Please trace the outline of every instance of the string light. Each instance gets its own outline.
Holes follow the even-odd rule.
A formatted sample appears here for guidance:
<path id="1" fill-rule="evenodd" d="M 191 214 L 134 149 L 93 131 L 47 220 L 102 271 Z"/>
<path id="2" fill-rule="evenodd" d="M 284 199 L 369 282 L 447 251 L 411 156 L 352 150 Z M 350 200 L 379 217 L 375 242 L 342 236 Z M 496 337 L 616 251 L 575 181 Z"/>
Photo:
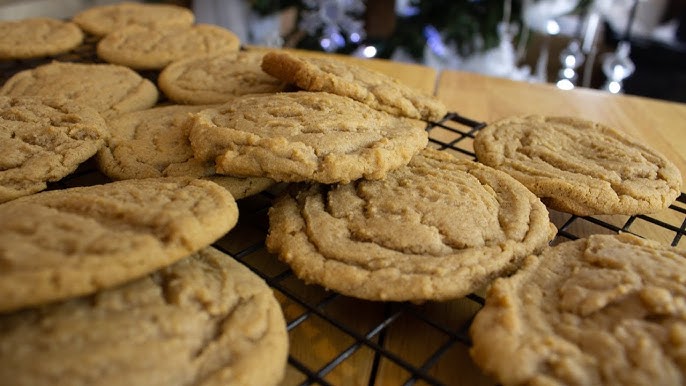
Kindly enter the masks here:
<path id="1" fill-rule="evenodd" d="M 607 79 L 603 89 L 615 94 L 623 92 L 623 81 L 634 73 L 635 69 L 635 65 L 629 56 L 631 48 L 630 41 L 631 30 L 635 16 L 639 0 L 634 0 L 628 19 L 626 28 L 622 39 L 617 45 L 615 52 L 605 56 L 602 65 L 602 69 Z"/>
<path id="2" fill-rule="evenodd" d="M 574 88 L 575 86 L 574 82 L 573 84 L 569 79 L 561 79 L 557 81 L 556 86 L 559 88 L 563 90 L 570 90 Z"/>
<path id="3" fill-rule="evenodd" d="M 546 21 L 546 32 L 550 35 L 556 35 L 560 33 L 560 27 L 558 22 L 554 20 L 551 19 Z"/>
<path id="4" fill-rule="evenodd" d="M 623 90 L 623 80 L 632 75 L 635 70 L 635 66 L 629 57 L 630 49 L 630 43 L 627 41 L 622 41 L 618 43 L 616 51 L 605 59 L 602 64 L 602 69 L 607 78 L 606 82 L 603 89 L 612 93 L 621 93 Z"/>
<path id="5" fill-rule="evenodd" d="M 578 79 L 577 69 L 583 62 L 585 58 L 584 54 L 582 52 L 580 44 L 578 40 L 572 40 L 566 48 L 560 53 L 560 59 L 562 67 L 558 73 L 557 87 L 564 90 L 569 90 L 576 87 Z"/>
<path id="6" fill-rule="evenodd" d="M 373 46 L 369 45 L 371 46 L 366 46 L 362 51 L 363 55 L 368 58 L 370 58 L 375 57 L 377 53 L 377 49 Z"/>

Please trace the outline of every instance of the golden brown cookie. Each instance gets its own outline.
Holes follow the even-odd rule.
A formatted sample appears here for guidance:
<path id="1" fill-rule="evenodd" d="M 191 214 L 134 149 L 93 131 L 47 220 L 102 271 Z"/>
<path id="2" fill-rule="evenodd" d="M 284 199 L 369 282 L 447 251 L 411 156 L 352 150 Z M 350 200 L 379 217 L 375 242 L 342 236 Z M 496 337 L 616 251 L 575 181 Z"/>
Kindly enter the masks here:
<path id="1" fill-rule="evenodd" d="M 525 256 L 546 246 L 556 233 L 545 206 L 520 183 L 503 173 L 472 161 L 459 159 L 433 149 L 425 149 L 413 158 L 409 165 L 393 171 L 382 181 L 359 180 L 346 185 L 315 185 L 288 192 L 279 198 L 269 212 L 269 233 L 266 240 L 267 248 L 291 266 L 296 275 L 307 282 L 316 283 L 343 294 L 370 300 L 397 301 L 445 300 L 464 296 L 499 276 L 514 270 Z"/>
<path id="2" fill-rule="evenodd" d="M 415 153 L 427 145 L 428 138 L 424 128 L 407 120 L 374 110 L 354 100 L 329 93 L 296 92 L 294 93 L 262 94 L 239 97 L 218 108 L 204 110 L 194 116 L 189 136 L 196 158 L 203 160 L 216 160 L 216 169 L 219 174 L 266 177 L 279 181 L 304 181 L 311 180 L 326 183 L 347 182 L 360 178 L 378 179 L 384 177 L 389 171 L 406 164 Z"/>
<path id="3" fill-rule="evenodd" d="M 105 36 L 97 45 L 97 53 L 99 57 L 110 63 L 122 65 L 139 70 L 159 70 L 172 62 L 194 56 L 238 51 L 240 44 L 239 38 L 229 30 L 218 26 L 206 24 L 198 24 L 191 26 L 176 25 L 156 26 L 131 26 L 113 32 Z"/>
<path id="4" fill-rule="evenodd" d="M 258 194 L 259 193 L 266 191 L 276 185 L 275 181 L 269 178 L 253 177 L 235 177 L 213 174 L 213 175 L 202 177 L 202 178 L 213 182 L 221 186 L 229 191 L 233 197 L 237 200 Z"/>
<path id="5" fill-rule="evenodd" d="M 73 23 L 51 18 L 31 18 L 29 19 L 0 21 L 0 60 L 15 59 L 24 59 L 42 57 L 64 53 L 76 47 L 82 43 L 84 36 L 80 28 Z"/>
<path id="6" fill-rule="evenodd" d="M 53 62 L 32 69 L 21 71 L 10 78 L 0 90 L 0 95 L 11 96 L 30 96 L 61 97 L 94 108 L 106 118 L 130 111 L 141 110 L 152 106 L 157 102 L 158 94 L 155 85 L 132 70 L 122 66 L 107 64 L 89 64 L 58 62 Z"/>
<path id="7" fill-rule="evenodd" d="M 470 330 L 473 342 L 471 353 L 476 363 L 488 373 L 494 375 L 504 385 L 683 385 L 686 374 L 686 252 L 626 234 L 616 235 L 594 235 L 586 239 L 563 243 L 536 256 L 527 258 L 522 269 L 510 278 L 496 280 L 488 292 L 485 306 L 476 316 Z"/>
<path id="8" fill-rule="evenodd" d="M 189 104 L 215 104 L 225 102 L 236 96 L 254 93 L 270 93 L 283 91 L 286 85 L 281 81 L 267 74 L 260 69 L 263 53 L 252 51 L 241 51 L 189 58 L 174 62 L 166 67 L 160 74 L 158 81 L 159 87 L 168 98 L 178 103 Z"/>
<path id="9" fill-rule="evenodd" d="M 78 166 L 96 153 L 104 144 L 109 132 L 104 120 L 94 109 L 63 99 L 20 98 L 0 97 L 0 173 L 0 203 L 43 190 L 47 188 L 47 182 L 59 180 L 74 171 Z"/>
<path id="10" fill-rule="evenodd" d="M 73 21 L 86 31 L 97 36 L 102 36 L 131 25 L 141 25 L 145 26 L 154 25 L 179 25 L 188 26 L 192 25 L 195 19 L 194 15 L 190 9 L 170 4 L 160 4 L 125 2 L 120 2 L 116 4 L 97 6 L 89 8 L 75 15 Z"/>
<path id="11" fill-rule="evenodd" d="M 352 98 L 369 106 L 395 115 L 432 121 L 437 121 L 443 118 L 447 111 L 446 107 L 437 98 L 424 94 L 417 90 L 405 85 L 386 75 L 363 67 L 333 59 L 321 58 L 299 57 L 290 53 L 273 51 L 266 54 L 263 59 L 262 68 L 265 72 L 279 79 L 296 85 L 304 90 L 315 91 L 323 91 Z"/>
<path id="12" fill-rule="evenodd" d="M 0 261 L 3 266 L 0 283 L 0 311 L 6 311 L 92 293 L 142 276 L 178 260 L 212 243 L 231 229 L 237 221 L 237 206 L 230 193 L 213 182 L 186 178 L 170 178 L 120 181 L 102 185 L 44 192 L 21 198 L 0 205 Z"/>
<path id="13" fill-rule="evenodd" d="M 283 376 L 287 358 L 288 342 L 285 323 L 281 310 L 270 288 L 246 267 L 214 248 L 206 248 L 191 256 L 136 281 L 88 296 L 37 308 L 0 316 L 0 378 L 5 384 L 20 385 L 163 385 L 249 385 L 258 386 L 278 384 Z"/>
<path id="14" fill-rule="evenodd" d="M 479 161 L 509 174 L 520 181 L 552 208 L 578 215 L 615 214 L 640 214 L 656 212 L 667 207 L 679 196 L 682 182 L 681 176 L 675 165 L 654 150 L 630 138 L 616 130 L 598 123 L 566 117 L 527 116 L 507 118 L 489 125 L 477 134 L 474 144 L 474 148 Z"/>
<path id="15" fill-rule="evenodd" d="M 187 133 L 187 126 L 191 113 L 198 112 L 210 106 L 193 106 L 171 105 L 123 114 L 107 121 L 112 136 L 99 152 L 97 159 L 100 170 L 114 180 L 183 176 L 208 179 L 228 189 L 236 200 L 257 193 L 273 185 L 275 181 L 265 178 L 242 178 L 216 175 L 213 162 L 202 162 L 194 158 Z"/>

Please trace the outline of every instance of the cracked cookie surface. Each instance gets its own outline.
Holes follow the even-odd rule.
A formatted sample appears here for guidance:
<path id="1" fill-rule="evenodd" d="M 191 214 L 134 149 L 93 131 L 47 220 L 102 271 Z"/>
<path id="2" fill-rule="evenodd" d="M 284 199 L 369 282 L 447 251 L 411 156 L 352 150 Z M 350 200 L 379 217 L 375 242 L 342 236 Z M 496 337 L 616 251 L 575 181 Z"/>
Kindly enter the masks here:
<path id="1" fill-rule="evenodd" d="M 124 1 L 116 4 L 97 6 L 91 7 L 83 11 L 78 13 L 73 17 L 73 21 L 86 31 L 97 36 L 102 36 L 131 25 L 141 25 L 145 26 L 158 25 L 178 25 L 189 26 L 193 24 L 195 17 L 193 13 L 190 9 L 170 4 L 159 4 L 128 2 Z"/>
<path id="2" fill-rule="evenodd" d="M 4 268 L 0 284 L 0 312 L 91 293 L 139 277 L 176 261 L 212 243 L 231 229 L 236 224 L 238 212 L 235 201 L 225 189 L 212 182 L 187 178 L 163 178 L 159 179 L 129 180 L 94 186 L 43 192 L 11 201 L 0 205 L 0 265 Z"/>
<path id="3" fill-rule="evenodd" d="M 60 180 L 75 170 L 78 166 L 96 153 L 104 144 L 109 132 L 104 119 L 94 109 L 62 99 L 23 98 L 0 97 L 0 167 L 0 203 L 47 189 L 47 182 Z"/>
<path id="4" fill-rule="evenodd" d="M 189 58 L 173 62 L 160 73 L 158 84 L 165 95 L 170 99 L 178 103 L 191 104 L 210 104 L 223 103 L 236 96 L 254 93 L 271 93 L 285 90 L 285 83 L 267 74 L 260 69 L 263 53 L 250 51 L 240 51 L 213 55 Z"/>
<path id="5" fill-rule="evenodd" d="M 89 64 L 58 62 L 54 62 L 31 69 L 22 71 L 9 78 L 0 90 L 0 95 L 9 96 L 34 96 L 57 97 L 65 98 L 78 103 L 95 108 L 105 118 L 126 112 L 145 109 L 151 107 L 157 102 L 158 92 L 154 84 L 130 69 L 122 66 L 107 64 Z"/>
<path id="6" fill-rule="evenodd" d="M 555 234 L 555 229 L 548 219 L 548 212 L 540 200 L 515 180 L 501 172 L 472 161 L 462 160 L 433 149 L 425 149 L 413 158 L 409 165 L 392 172 L 383 180 L 373 181 L 359 180 L 346 185 L 315 185 L 288 192 L 279 198 L 269 212 L 269 231 L 266 242 L 270 251 L 291 266 L 296 275 L 307 282 L 316 283 L 343 294 L 370 300 L 397 301 L 444 300 L 464 296 L 498 276 L 513 271 L 525 256 L 544 247 Z"/>
<path id="7" fill-rule="evenodd" d="M 674 164 L 652 149 L 607 126 L 597 123 L 574 118 L 560 117 L 528 116 L 507 118 L 487 126 L 476 135 L 474 148 L 479 161 L 509 174 L 521 182 L 537 195 L 551 208 L 581 216 L 600 214 L 625 214 L 630 215 L 652 213 L 668 207 L 680 194 L 682 177 Z"/>
<path id="8" fill-rule="evenodd" d="M 36 58 L 64 53 L 80 45 L 84 38 L 83 32 L 76 24 L 52 18 L 32 18 L 19 20 L 0 21 L 0 60 Z"/>
<path id="9" fill-rule="evenodd" d="M 308 92 L 262 94 L 239 97 L 218 108 L 204 110 L 194 116 L 189 135 L 195 156 L 202 160 L 215 160 L 217 173 L 238 176 L 258 176 L 271 178 L 277 181 L 293 182 L 311 180 L 324 183 L 348 182 L 359 178 L 380 179 L 390 171 L 407 163 L 413 155 L 426 146 L 429 137 L 423 127 L 410 120 L 396 117 L 373 109 L 352 99 L 328 93 Z"/>
<path id="10" fill-rule="evenodd" d="M 139 70 L 158 70 L 163 68 L 174 61 L 194 56 L 238 51 L 240 43 L 239 38 L 232 32 L 222 27 L 206 24 L 198 24 L 190 26 L 171 25 L 167 26 L 131 26 L 113 32 L 105 36 L 97 45 L 97 53 L 99 57 L 110 63 L 122 65 Z"/>
<path id="11" fill-rule="evenodd" d="M 627 234 L 615 235 L 593 235 L 588 238 L 563 243 L 546 250 L 539 256 L 528 256 L 521 270 L 511 277 L 496 280 L 486 295 L 486 304 L 473 321 L 470 332 L 473 341 L 472 356 L 477 364 L 505 385 L 683 385 L 686 372 L 686 252 Z"/>
<path id="12" fill-rule="evenodd" d="M 284 52 L 268 52 L 263 58 L 262 69 L 267 73 L 286 82 L 292 83 L 305 90 L 312 91 L 323 91 L 348 97 L 374 108 L 395 115 L 432 121 L 437 121 L 443 118 L 447 112 L 445 105 L 435 97 L 428 95 L 401 83 L 395 79 L 384 74 L 359 66 L 333 59 L 302 57 Z"/>
<path id="13" fill-rule="evenodd" d="M 283 376 L 287 357 L 287 334 L 282 312 L 270 288 L 250 270 L 230 257 L 213 248 L 205 248 L 187 258 L 138 280 L 88 296 L 50 305 L 0 316 L 0 378 L 14 385 L 86 384 L 91 385 L 237 385 L 252 386 L 277 385 Z"/>
<path id="14" fill-rule="evenodd" d="M 107 121 L 111 137 L 97 155 L 97 159 L 100 170 L 109 177 L 116 180 L 162 177 L 179 177 L 183 176 L 208 179 L 229 190 L 235 199 L 243 198 L 257 193 L 274 185 L 274 180 L 258 177 L 244 178 L 216 175 L 213 162 L 202 162 L 194 158 L 187 132 L 187 124 L 191 115 L 210 106 L 195 106 L 171 105 L 133 112 L 121 115 Z"/>

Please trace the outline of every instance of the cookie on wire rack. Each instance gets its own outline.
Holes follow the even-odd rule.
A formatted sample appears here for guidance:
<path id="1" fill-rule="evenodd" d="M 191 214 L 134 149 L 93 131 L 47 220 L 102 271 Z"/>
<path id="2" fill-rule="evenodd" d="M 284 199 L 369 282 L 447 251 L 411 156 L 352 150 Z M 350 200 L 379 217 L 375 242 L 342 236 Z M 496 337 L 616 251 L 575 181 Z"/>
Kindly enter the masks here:
<path id="1" fill-rule="evenodd" d="M 14 385 L 44 385 L 67 384 L 100 385 L 237 385 L 256 386 L 277 385 L 283 377 L 288 353 L 288 339 L 284 317 L 271 289 L 246 267 L 214 248 L 206 248 L 174 264 L 135 281 L 88 296 L 0 316 L 0 379 Z"/>
<path id="2" fill-rule="evenodd" d="M 17 97 L 26 96 L 61 97 L 96 109 L 103 117 L 108 118 L 126 112 L 145 109 L 153 106 L 157 102 L 158 92 L 154 84 L 127 67 L 109 64 L 96 64 L 57 62 L 54 62 L 22 71 L 12 76 L 0 89 L 0 95 Z"/>
<path id="3" fill-rule="evenodd" d="M 454 157 L 446 153 L 427 148 L 414 157 L 408 165 L 392 172 L 382 181 L 359 180 L 345 185 L 304 185 L 299 189 L 289 190 L 277 200 L 269 212 L 269 231 L 266 241 L 269 250 L 290 266 L 299 278 L 346 295 L 369 300 L 392 301 L 420 301 L 453 299 L 467 295 L 499 276 L 514 271 L 524 257 L 545 247 L 556 233 L 545 206 L 520 183 L 503 173 L 475 162 Z"/>
<path id="4" fill-rule="evenodd" d="M 73 21 L 90 34 L 98 36 L 103 36 L 107 34 L 132 25 L 150 26 L 155 25 L 172 25 L 191 26 L 195 20 L 193 12 L 188 8 L 167 4 L 140 3 L 123 1 L 115 4 L 97 6 L 91 7 L 78 13 L 73 17 Z"/>
<path id="5" fill-rule="evenodd" d="M 229 190 L 236 200 L 261 192 L 273 185 L 274 181 L 270 179 L 257 177 L 243 178 L 219 175 L 215 173 L 213 162 L 202 162 L 194 158 L 187 132 L 187 125 L 191 115 L 209 107 L 205 106 L 168 105 L 124 114 L 109 120 L 108 125 L 111 136 L 97 154 L 98 166 L 103 173 L 115 180 L 181 176 L 208 179 Z"/>
<path id="6" fill-rule="evenodd" d="M 422 125 L 374 109 L 348 98 L 329 93 L 301 92 L 250 95 L 239 97 L 217 108 L 204 110 L 194 115 L 189 131 L 189 136 L 195 157 L 205 161 L 215 160 L 217 173 L 238 176 L 266 177 L 282 182 L 315 181 L 325 183 L 346 183 L 359 178 L 381 179 L 390 171 L 408 163 L 411 157 L 425 147 L 428 141 L 428 136 Z"/>
<path id="7" fill-rule="evenodd" d="M 496 280 L 488 291 L 485 305 L 477 314 L 470 328 L 473 343 L 471 354 L 477 364 L 505 385 L 682 385 L 686 376 L 685 348 L 686 336 L 686 255 L 684 251 L 627 234 L 614 235 L 593 235 L 587 238 L 563 243 L 546 250 L 539 256 L 528 256 L 521 270 L 511 277 Z"/>
<path id="8" fill-rule="evenodd" d="M 257 51 L 239 51 L 234 52 L 187 58 L 171 63 L 160 74 L 158 80 L 159 87 L 169 99 L 181 104 L 210 104 L 223 103 L 236 96 L 257 93 L 272 93 L 282 91 L 287 87 L 285 83 L 267 74 L 260 69 L 260 64 L 264 53 Z"/>
<path id="9" fill-rule="evenodd" d="M 266 53 L 262 62 L 262 69 L 267 73 L 286 82 L 294 84 L 302 89 L 310 91 L 323 91 L 348 97 L 372 107 L 395 115 L 431 121 L 437 121 L 443 118 L 447 112 L 445 105 L 435 97 L 423 93 L 406 85 L 387 75 L 356 65 L 331 58 L 308 57 L 298 56 L 287 52 L 274 51 Z"/>
<path id="10" fill-rule="evenodd" d="M 92 108 L 65 99 L 28 97 L 18 98 L 0 96 L 0 147 L 2 154 L 0 162 L 0 203 L 41 191 L 47 188 L 47 183 L 57 181 L 71 173 L 81 164 L 95 154 L 104 144 L 109 135 L 109 130 L 103 118 Z"/>
<path id="11" fill-rule="evenodd" d="M 167 26 L 131 26 L 113 32 L 105 36 L 97 45 L 97 55 L 102 59 L 110 63 L 122 65 L 138 70 L 160 70 L 172 62 L 190 57 L 204 55 L 238 51 L 240 44 L 239 38 L 232 32 L 222 27 L 208 24 L 198 24 L 190 26 L 171 25 Z"/>
<path id="12" fill-rule="evenodd" d="M 0 257 L 3 268 L 0 283 L 0 312 L 8 311 L 92 293 L 142 276 L 176 261 L 212 243 L 229 231 L 236 224 L 238 213 L 236 203 L 227 190 L 212 182 L 187 178 L 154 178 L 119 181 L 106 184 L 43 192 L 11 201 L 0 205 Z"/>
<path id="13" fill-rule="evenodd" d="M 43 57 L 65 53 L 80 45 L 84 39 L 84 34 L 76 24 L 58 19 L 46 18 L 27 18 L 29 19 L 0 21 L 0 60 L 26 59 Z"/>
<path id="14" fill-rule="evenodd" d="M 674 164 L 656 151 L 614 129 L 598 123 L 570 117 L 533 116 L 507 118 L 488 125 L 477 133 L 474 143 L 474 150 L 480 162 L 510 174 L 542 199 L 550 208 L 578 215 L 621 214 L 630 215 L 652 213 L 667 208 L 680 194 L 682 179 L 679 171 Z"/>

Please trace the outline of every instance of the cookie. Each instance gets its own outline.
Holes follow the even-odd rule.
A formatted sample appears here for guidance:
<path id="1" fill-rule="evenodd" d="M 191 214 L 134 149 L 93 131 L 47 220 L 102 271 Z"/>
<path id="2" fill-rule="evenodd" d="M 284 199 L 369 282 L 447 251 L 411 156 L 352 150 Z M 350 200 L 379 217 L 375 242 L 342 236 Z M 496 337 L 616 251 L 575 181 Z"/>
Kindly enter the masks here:
<path id="1" fill-rule="evenodd" d="M 550 208 L 582 216 L 605 214 L 623 214 L 630 215 L 656 212 L 667 207 L 679 196 L 682 182 L 681 176 L 675 165 L 653 149 L 630 138 L 616 130 L 598 123 L 566 117 L 527 116 L 507 118 L 489 125 L 478 132 L 474 142 L 474 148 L 479 161 L 509 174 L 520 181 L 544 201 Z"/>
<path id="2" fill-rule="evenodd" d="M 25 59 L 43 57 L 67 52 L 81 44 L 84 38 L 83 32 L 76 24 L 52 18 L 29 18 L 31 19 L 0 21 L 0 60 Z"/>
<path id="3" fill-rule="evenodd" d="M 84 30 L 96 36 L 102 36 L 131 25 L 141 25 L 145 26 L 154 25 L 177 25 L 188 26 L 192 25 L 195 19 L 193 12 L 190 9 L 170 4 L 158 4 L 125 2 L 121 2 L 116 4 L 97 6 L 89 8 L 77 14 L 73 17 L 73 21 L 77 24 Z"/>
<path id="4" fill-rule="evenodd" d="M 235 177 L 213 174 L 213 175 L 202 177 L 202 178 L 213 182 L 221 186 L 230 192 L 233 197 L 237 200 L 258 194 L 267 190 L 275 186 L 276 182 L 273 180 L 268 178 L 252 177 Z"/>
<path id="5" fill-rule="evenodd" d="M 172 62 L 194 56 L 238 51 L 240 43 L 239 38 L 230 31 L 218 26 L 206 24 L 198 24 L 191 26 L 176 25 L 158 26 L 131 26 L 113 32 L 105 36 L 97 45 L 97 55 L 102 59 L 110 63 L 122 65 L 139 70 L 159 70 Z"/>
<path id="6" fill-rule="evenodd" d="M 202 162 L 194 158 L 187 133 L 187 124 L 191 113 L 199 112 L 209 106 L 193 106 L 171 105 L 123 114 L 108 121 L 111 136 L 106 145 L 98 152 L 97 159 L 100 170 L 109 177 L 115 180 L 181 176 L 209 179 L 228 189 L 236 200 L 257 193 L 273 185 L 275 181 L 265 178 L 239 178 L 216 175 L 213 163 Z"/>
<path id="7" fill-rule="evenodd" d="M 145 109 L 154 105 L 158 97 L 158 92 L 154 84 L 130 69 L 122 66 L 107 64 L 89 64 L 58 62 L 54 62 L 31 69 L 21 71 L 10 78 L 0 89 L 0 95 L 9 96 L 33 96 L 62 97 L 81 104 L 95 108 L 105 118 L 126 112 Z"/>
<path id="8" fill-rule="evenodd" d="M 470 352 L 478 365 L 505 385 L 682 385 L 686 376 L 685 346 L 686 339 L 686 252 L 627 234 L 614 235 L 594 235 L 586 239 L 563 243 L 536 256 L 529 257 L 520 271 L 510 278 L 496 280 L 488 292 L 485 306 L 476 316 L 469 330 L 474 344 Z"/>
<path id="9" fill-rule="evenodd" d="M 71 173 L 82 163 L 95 154 L 104 144 L 109 132 L 104 120 L 94 109 L 63 99 L 15 98 L 0 96 L 0 166 L 0 203 L 47 189 L 47 182 L 59 180 Z"/>
<path id="10" fill-rule="evenodd" d="M 269 212 L 269 231 L 266 241 L 268 249 L 291 267 L 297 276 L 307 282 L 314 283 L 343 294 L 369 300 L 394 301 L 421 301 L 459 298 L 472 292 L 498 276 L 511 272 L 525 256 L 546 246 L 556 233 L 545 206 L 520 183 L 503 173 L 472 161 L 457 158 L 433 149 L 425 149 L 413 158 L 409 165 L 392 172 L 382 181 L 359 180 L 346 185 L 313 185 L 289 192 L 279 197 Z"/>
<path id="11" fill-rule="evenodd" d="M 437 121 L 443 118 L 447 112 L 446 106 L 436 98 L 425 94 L 417 90 L 405 85 L 386 75 L 363 67 L 333 59 L 301 57 L 284 52 L 273 51 L 265 54 L 262 64 L 262 69 L 267 73 L 286 82 L 292 83 L 305 90 L 314 91 L 323 91 L 352 98 L 369 106 L 395 115 L 432 121 Z"/>
<path id="12" fill-rule="evenodd" d="M 215 183 L 187 178 L 129 180 L 94 186 L 44 192 L 21 198 L 0 205 L 0 261 L 3 266 L 0 283 L 0 311 L 6 311 L 87 294 L 137 278 L 176 261 L 212 243 L 231 229 L 237 221 L 237 206 L 230 194 Z"/>
<path id="13" fill-rule="evenodd" d="M 409 121 L 374 110 L 365 105 L 348 98 L 328 93 L 294 92 L 295 93 L 262 94 L 239 97 L 218 108 L 204 110 L 194 115 L 189 134 L 195 157 L 204 160 L 216 160 L 216 169 L 219 174 L 266 177 L 279 181 L 293 182 L 310 180 L 325 183 L 348 182 L 360 178 L 376 179 L 383 178 L 389 171 L 408 163 L 411 157 L 428 143 L 427 134 L 423 128 Z"/>
<path id="14" fill-rule="evenodd" d="M 252 51 L 241 51 L 205 56 L 188 58 L 171 63 L 160 73 L 158 84 L 163 93 L 171 100 L 183 104 L 214 104 L 226 102 L 235 96 L 257 93 L 271 93 L 283 91 L 286 85 L 281 81 L 267 74 L 260 69 L 263 53 Z"/>
<path id="15" fill-rule="evenodd" d="M 0 378 L 11 385 L 51 385 L 60 384 L 103 385 L 277 385 L 283 376 L 287 358 L 288 337 L 282 312 L 270 288 L 257 276 L 244 266 L 216 249 L 206 248 L 191 256 L 136 281 L 92 295 L 37 308 L 0 316 Z"/>

